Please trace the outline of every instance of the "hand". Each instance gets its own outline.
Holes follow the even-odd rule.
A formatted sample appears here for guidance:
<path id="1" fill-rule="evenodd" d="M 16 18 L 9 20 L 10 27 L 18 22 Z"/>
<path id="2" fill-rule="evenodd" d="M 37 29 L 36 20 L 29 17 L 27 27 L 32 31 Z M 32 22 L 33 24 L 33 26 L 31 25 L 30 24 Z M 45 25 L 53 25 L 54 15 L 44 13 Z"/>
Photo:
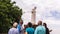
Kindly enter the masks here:
<path id="1" fill-rule="evenodd" d="M 52 32 L 52 30 L 49 30 L 49 32 Z"/>

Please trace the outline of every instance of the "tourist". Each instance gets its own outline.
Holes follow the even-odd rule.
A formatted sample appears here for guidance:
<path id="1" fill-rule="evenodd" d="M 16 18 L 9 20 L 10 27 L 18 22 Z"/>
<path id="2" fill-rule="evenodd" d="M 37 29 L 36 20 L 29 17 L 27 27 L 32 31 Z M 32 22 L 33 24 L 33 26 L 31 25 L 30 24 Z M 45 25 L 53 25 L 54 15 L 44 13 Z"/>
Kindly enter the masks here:
<path id="1" fill-rule="evenodd" d="M 20 34 L 25 34 L 23 33 L 24 31 L 24 30 L 22 26 L 23 22 L 21 19 L 17 27 L 17 28 Z"/>
<path id="2" fill-rule="evenodd" d="M 46 23 L 43 23 L 43 25 L 46 29 L 46 34 L 51 34 L 49 33 L 53 30 L 49 30 Z"/>
<path id="3" fill-rule="evenodd" d="M 25 31 L 28 26 L 26 25 L 24 25 L 24 29 Z"/>
<path id="4" fill-rule="evenodd" d="M 19 34 L 18 29 L 17 31 L 17 27 L 18 23 L 16 22 L 14 22 L 13 25 L 14 26 L 10 29 L 9 30 L 8 34 Z"/>
<path id="5" fill-rule="evenodd" d="M 34 28 L 32 28 L 32 23 L 30 21 L 28 24 L 28 28 L 26 28 L 25 33 L 26 34 L 34 34 Z"/>
<path id="6" fill-rule="evenodd" d="M 35 33 L 33 34 L 45 34 L 46 32 L 45 33 L 46 30 L 44 26 L 42 26 L 42 21 L 40 21 L 39 20 L 38 25 L 35 30 Z"/>

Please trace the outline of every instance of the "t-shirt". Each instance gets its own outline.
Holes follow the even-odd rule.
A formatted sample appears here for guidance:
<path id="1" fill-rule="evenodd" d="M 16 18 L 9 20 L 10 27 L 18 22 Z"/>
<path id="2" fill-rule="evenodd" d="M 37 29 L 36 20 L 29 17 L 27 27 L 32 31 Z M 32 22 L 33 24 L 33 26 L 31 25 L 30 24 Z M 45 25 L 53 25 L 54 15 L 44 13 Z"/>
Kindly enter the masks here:
<path id="1" fill-rule="evenodd" d="M 8 33 L 9 34 L 19 34 L 18 30 L 15 28 L 11 28 Z"/>
<path id="2" fill-rule="evenodd" d="M 17 28 L 20 33 L 21 28 L 20 24 L 18 24 Z"/>
<path id="3" fill-rule="evenodd" d="M 47 29 L 46 27 L 46 34 L 50 34 L 49 31 L 48 27 Z"/>
<path id="4" fill-rule="evenodd" d="M 27 29 L 26 27 L 26 32 L 29 34 L 34 34 L 34 28 L 30 27 L 28 27 Z"/>
<path id="5" fill-rule="evenodd" d="M 17 28 L 20 34 L 24 34 L 24 30 L 22 26 L 19 24 L 18 24 Z"/>
<path id="6" fill-rule="evenodd" d="M 36 29 L 34 34 L 46 34 L 46 30 L 45 27 L 40 25 L 41 26 L 36 27 Z"/>

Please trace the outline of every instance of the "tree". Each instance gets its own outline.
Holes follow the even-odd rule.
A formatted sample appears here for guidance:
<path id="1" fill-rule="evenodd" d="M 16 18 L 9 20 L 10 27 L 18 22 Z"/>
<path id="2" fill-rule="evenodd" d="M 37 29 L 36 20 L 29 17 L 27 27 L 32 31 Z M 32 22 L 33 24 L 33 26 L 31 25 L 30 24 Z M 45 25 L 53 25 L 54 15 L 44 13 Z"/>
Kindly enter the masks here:
<path id="1" fill-rule="evenodd" d="M 16 20 L 18 16 L 20 16 L 19 18 L 19 20 L 22 14 L 22 8 L 21 10 L 18 6 L 14 5 L 16 2 L 11 2 L 11 0 L 0 0 L 0 33 L 5 32 L 7 32 L 10 26 L 11 26 L 10 23 L 15 20 Z"/>

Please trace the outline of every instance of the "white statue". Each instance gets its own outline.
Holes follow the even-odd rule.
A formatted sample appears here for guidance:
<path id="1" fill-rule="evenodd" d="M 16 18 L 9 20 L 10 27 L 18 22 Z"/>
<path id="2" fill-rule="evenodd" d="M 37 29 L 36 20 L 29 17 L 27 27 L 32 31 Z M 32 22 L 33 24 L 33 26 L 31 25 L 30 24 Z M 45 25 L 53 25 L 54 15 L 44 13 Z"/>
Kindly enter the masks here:
<path id="1" fill-rule="evenodd" d="M 32 10 L 31 22 L 34 24 L 36 23 L 36 8 L 35 6 Z"/>

